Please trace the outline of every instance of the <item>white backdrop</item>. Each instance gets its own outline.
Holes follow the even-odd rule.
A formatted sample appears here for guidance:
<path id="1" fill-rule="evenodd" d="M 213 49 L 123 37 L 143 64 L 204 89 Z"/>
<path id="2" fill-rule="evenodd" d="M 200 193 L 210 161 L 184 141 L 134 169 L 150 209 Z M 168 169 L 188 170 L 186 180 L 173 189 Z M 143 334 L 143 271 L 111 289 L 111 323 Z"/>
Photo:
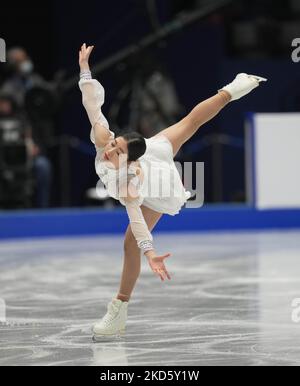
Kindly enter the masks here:
<path id="1" fill-rule="evenodd" d="M 300 114 L 296 113 L 278 114 L 255 114 L 251 123 L 247 123 L 246 144 L 246 168 L 248 199 L 251 202 L 259 209 L 284 208 L 300 208 Z"/>

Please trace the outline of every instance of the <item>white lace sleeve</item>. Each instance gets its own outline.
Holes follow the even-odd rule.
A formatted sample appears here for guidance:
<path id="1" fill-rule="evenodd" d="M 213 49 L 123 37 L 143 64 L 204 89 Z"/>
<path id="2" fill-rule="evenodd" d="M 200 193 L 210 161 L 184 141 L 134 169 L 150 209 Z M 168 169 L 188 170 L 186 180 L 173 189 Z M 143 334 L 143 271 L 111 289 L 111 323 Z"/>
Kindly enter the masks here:
<path id="1" fill-rule="evenodd" d="M 82 93 L 82 102 L 85 108 L 92 126 L 90 137 L 91 141 L 95 144 L 95 139 L 94 126 L 98 123 L 107 129 L 110 133 L 114 139 L 115 134 L 109 129 L 109 125 L 107 120 L 103 114 L 101 109 L 104 103 L 105 99 L 105 90 L 98 80 L 90 78 L 87 73 L 83 73 L 79 82 L 79 87 Z"/>
<path id="2" fill-rule="evenodd" d="M 129 202 L 126 201 L 126 208 L 127 212 L 130 222 L 132 232 L 137 242 L 138 246 L 144 253 L 150 250 L 154 250 L 153 243 L 153 237 L 149 230 L 144 218 L 143 214 L 139 205 L 139 199 L 134 200 Z"/>

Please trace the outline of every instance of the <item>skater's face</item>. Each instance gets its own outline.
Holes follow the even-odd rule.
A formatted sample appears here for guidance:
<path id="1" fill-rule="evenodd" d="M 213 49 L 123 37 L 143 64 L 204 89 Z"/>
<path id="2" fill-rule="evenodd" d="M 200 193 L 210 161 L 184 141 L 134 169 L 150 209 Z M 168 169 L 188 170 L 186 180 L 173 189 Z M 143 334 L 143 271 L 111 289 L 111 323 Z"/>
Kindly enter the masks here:
<path id="1" fill-rule="evenodd" d="M 123 137 L 118 137 L 118 138 L 110 140 L 108 144 L 106 146 L 104 150 L 103 156 L 105 160 L 110 162 L 117 169 L 118 169 L 125 163 L 123 162 L 127 162 L 128 153 L 127 142 Z"/>

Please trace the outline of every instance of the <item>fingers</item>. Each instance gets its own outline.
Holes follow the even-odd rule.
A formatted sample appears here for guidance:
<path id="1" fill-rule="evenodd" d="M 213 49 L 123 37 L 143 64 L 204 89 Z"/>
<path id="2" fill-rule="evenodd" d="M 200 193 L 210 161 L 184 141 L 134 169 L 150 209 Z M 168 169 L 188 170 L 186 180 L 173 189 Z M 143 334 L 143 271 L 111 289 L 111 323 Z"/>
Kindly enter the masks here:
<path id="1" fill-rule="evenodd" d="M 158 269 L 154 269 L 154 273 L 159 277 L 160 277 L 163 282 L 163 278 L 161 273 L 159 272 L 162 271 Z"/>
<path id="2" fill-rule="evenodd" d="M 164 274 L 163 279 L 164 280 L 168 278 L 168 280 L 171 280 L 171 278 L 167 270 L 163 271 L 163 276 Z"/>
<path id="3" fill-rule="evenodd" d="M 161 279 L 161 281 L 164 281 L 165 280 L 163 272 L 160 272 L 159 275 Z"/>
<path id="4" fill-rule="evenodd" d="M 165 255 L 164 254 L 163 258 L 167 258 L 171 256 L 171 254 L 169 253 Z"/>
<path id="5" fill-rule="evenodd" d="M 88 46 L 87 48 L 86 43 L 84 43 L 81 47 L 80 52 L 81 50 L 82 55 L 87 56 L 89 56 L 93 50 L 94 48 L 94 46 Z"/>
<path id="6" fill-rule="evenodd" d="M 158 256 L 152 259 L 153 261 L 157 262 L 161 262 L 166 258 L 170 257 L 172 255 L 170 253 L 160 256 Z"/>
<path id="7" fill-rule="evenodd" d="M 84 45 L 82 45 L 79 52 L 79 60 L 82 61 L 84 57 Z"/>
<path id="8" fill-rule="evenodd" d="M 88 46 L 88 54 L 90 55 L 94 48 L 94 46 L 90 46 L 89 48 Z"/>
<path id="9" fill-rule="evenodd" d="M 168 272 L 163 262 L 165 258 L 167 258 L 171 256 L 170 252 L 166 254 L 158 257 L 158 256 L 154 258 L 150 261 L 150 265 L 154 273 L 158 275 L 161 279 L 163 282 L 167 277 L 170 281 L 171 279 L 171 277 Z"/>
<path id="10" fill-rule="evenodd" d="M 171 279 L 171 277 L 166 269 L 157 269 L 153 272 L 157 273 L 157 274 L 161 279 L 163 282 L 167 277 L 170 281 Z"/>

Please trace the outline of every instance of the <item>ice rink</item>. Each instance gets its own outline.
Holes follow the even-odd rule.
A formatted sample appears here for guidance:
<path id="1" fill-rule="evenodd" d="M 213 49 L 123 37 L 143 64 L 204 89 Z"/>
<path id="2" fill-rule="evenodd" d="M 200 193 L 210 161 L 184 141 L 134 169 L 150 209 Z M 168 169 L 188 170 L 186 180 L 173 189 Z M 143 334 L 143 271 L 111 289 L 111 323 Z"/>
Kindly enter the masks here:
<path id="1" fill-rule="evenodd" d="M 293 302 L 300 297 L 300 232 L 279 232 L 257 233 L 154 234 L 158 253 L 173 253 L 166 263 L 173 280 L 162 282 L 153 273 L 143 257 L 142 272 L 129 305 L 127 328 L 125 337 L 93 344 L 91 337 L 91 326 L 94 321 L 104 316 L 108 302 L 117 294 L 123 261 L 122 251 L 123 242 L 120 236 L 107 237 L 67 238 L 1 242 L 0 247 L 0 270 L 2 321 L 0 329 L 0 365 L 123 365 L 171 366 L 179 365 L 300 365 L 300 324 L 296 322 L 298 313 Z"/>

